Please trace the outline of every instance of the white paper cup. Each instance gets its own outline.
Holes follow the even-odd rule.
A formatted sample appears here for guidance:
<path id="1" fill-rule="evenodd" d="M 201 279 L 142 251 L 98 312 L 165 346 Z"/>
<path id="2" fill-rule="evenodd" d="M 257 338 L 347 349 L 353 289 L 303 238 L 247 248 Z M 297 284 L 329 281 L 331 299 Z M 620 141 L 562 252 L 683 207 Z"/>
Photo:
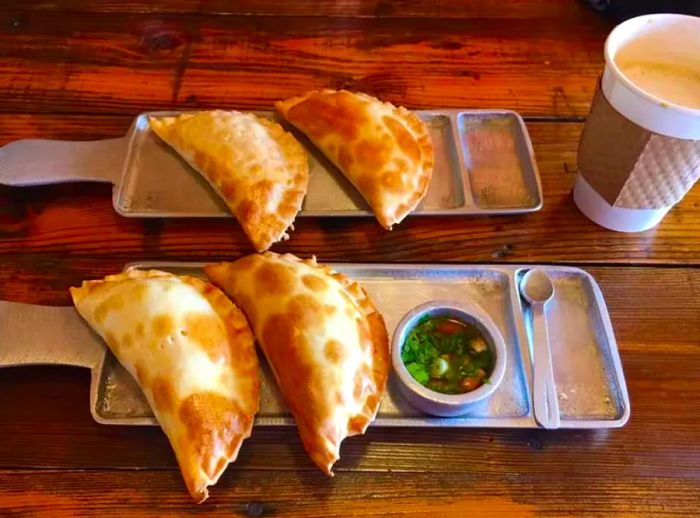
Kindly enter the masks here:
<path id="1" fill-rule="evenodd" d="M 675 96 L 673 85 L 666 84 L 666 90 L 640 86 L 641 80 L 638 75 L 636 83 L 625 73 L 632 68 L 625 68 L 637 56 L 645 62 L 657 64 L 661 67 L 682 67 L 682 71 L 700 72 L 700 18 L 691 16 L 668 14 L 654 14 L 631 19 L 617 26 L 609 35 L 605 44 L 605 66 L 600 86 L 604 100 L 620 115 L 648 132 L 671 139 L 681 139 L 692 142 L 700 140 L 700 109 L 690 97 Z M 576 204 L 585 215 L 600 225 L 613 230 L 631 232 L 647 230 L 658 224 L 673 205 L 692 187 L 692 182 L 675 187 L 676 199 L 666 206 L 630 207 L 621 206 L 600 194 L 583 175 L 587 173 L 580 168 L 581 172 L 576 181 L 574 189 L 574 199 Z M 614 165 L 617 142 L 609 142 L 610 170 Z M 578 155 L 592 151 L 586 148 L 586 139 L 583 135 Z M 598 157 L 598 168 L 606 168 L 605 157 Z M 664 160 L 659 160 L 659 174 L 663 174 Z M 596 131 L 600 128 L 587 128 L 583 131 Z M 674 149 L 669 144 L 666 149 Z M 688 105 L 678 104 L 686 101 Z"/>

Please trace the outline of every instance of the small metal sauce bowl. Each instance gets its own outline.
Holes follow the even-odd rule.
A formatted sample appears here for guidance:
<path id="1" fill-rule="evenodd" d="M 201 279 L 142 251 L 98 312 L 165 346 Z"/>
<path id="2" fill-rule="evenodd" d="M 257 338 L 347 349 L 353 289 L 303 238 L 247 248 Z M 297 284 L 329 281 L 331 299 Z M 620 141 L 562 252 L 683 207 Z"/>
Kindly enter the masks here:
<path id="1" fill-rule="evenodd" d="M 401 392 L 410 403 L 420 410 L 429 414 L 445 417 L 465 415 L 480 402 L 495 392 L 504 377 L 507 356 L 505 344 L 501 334 L 495 324 L 485 311 L 476 305 L 446 300 L 438 300 L 419 305 L 405 315 L 396 328 L 392 340 L 392 364 L 398 378 L 398 385 Z M 489 382 L 470 392 L 455 395 L 436 392 L 420 384 L 409 372 L 402 361 L 401 354 L 404 341 L 411 329 L 425 316 L 450 316 L 476 326 L 480 330 L 494 357 L 494 365 L 488 378 Z"/>

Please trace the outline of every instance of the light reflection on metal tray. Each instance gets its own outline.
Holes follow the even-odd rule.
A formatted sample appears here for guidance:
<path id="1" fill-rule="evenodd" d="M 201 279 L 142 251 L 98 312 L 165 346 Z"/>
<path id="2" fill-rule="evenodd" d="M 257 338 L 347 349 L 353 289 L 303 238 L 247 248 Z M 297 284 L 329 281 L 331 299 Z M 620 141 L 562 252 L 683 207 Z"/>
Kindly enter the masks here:
<path id="1" fill-rule="evenodd" d="M 336 264 L 331 266 L 359 281 L 367 289 L 379 311 L 384 315 L 390 336 L 403 315 L 413 307 L 428 300 L 445 298 L 475 302 L 491 315 L 508 346 L 508 367 L 502 384 L 490 399 L 469 415 L 456 418 L 437 418 L 423 414 L 406 403 L 393 385 L 392 377 L 374 426 L 537 428 L 537 424 L 533 417 L 531 396 L 532 376 L 528 310 L 519 297 L 516 281 L 528 267 L 510 266 L 466 265 L 457 266 Z M 545 266 L 555 285 L 555 297 L 548 306 L 554 369 L 562 414 L 561 428 L 606 428 L 623 426 L 629 416 L 629 402 L 617 348 L 600 290 L 590 275 L 578 268 Z M 97 421 L 108 424 L 156 424 L 136 382 L 108 353 L 98 375 L 92 411 Z M 293 425 L 268 367 L 264 364 L 260 410 L 256 421 L 258 425 Z M 201 264 L 169 263 L 138 263 L 131 267 L 156 268 L 177 273 L 201 275 Z"/>

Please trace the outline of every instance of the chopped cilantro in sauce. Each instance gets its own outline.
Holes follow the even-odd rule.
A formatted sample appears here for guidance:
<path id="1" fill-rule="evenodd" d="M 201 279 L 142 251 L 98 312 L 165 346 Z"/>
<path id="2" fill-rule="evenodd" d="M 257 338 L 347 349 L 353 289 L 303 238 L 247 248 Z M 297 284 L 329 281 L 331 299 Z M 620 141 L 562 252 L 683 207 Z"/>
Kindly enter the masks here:
<path id="1" fill-rule="evenodd" d="M 460 394 L 472 391 L 488 382 L 487 378 L 493 367 L 493 357 L 490 349 L 480 330 L 475 325 L 464 322 L 451 316 L 425 316 L 407 334 L 402 347 L 401 358 L 408 371 L 421 385 L 438 392 L 448 394 Z"/>

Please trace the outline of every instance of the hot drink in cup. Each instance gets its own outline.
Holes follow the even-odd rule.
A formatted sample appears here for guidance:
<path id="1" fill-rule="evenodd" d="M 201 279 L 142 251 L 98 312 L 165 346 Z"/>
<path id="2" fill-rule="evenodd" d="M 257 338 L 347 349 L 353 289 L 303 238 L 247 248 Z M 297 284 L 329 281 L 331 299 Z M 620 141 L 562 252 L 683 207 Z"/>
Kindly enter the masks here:
<path id="1" fill-rule="evenodd" d="M 612 31 L 605 44 L 605 69 L 579 144 L 579 172 L 574 189 L 574 199 L 581 211 L 598 224 L 617 231 L 640 231 L 656 226 L 673 205 L 679 202 L 700 176 L 700 18 L 680 15 L 657 14 L 634 18 L 623 23 Z"/>

